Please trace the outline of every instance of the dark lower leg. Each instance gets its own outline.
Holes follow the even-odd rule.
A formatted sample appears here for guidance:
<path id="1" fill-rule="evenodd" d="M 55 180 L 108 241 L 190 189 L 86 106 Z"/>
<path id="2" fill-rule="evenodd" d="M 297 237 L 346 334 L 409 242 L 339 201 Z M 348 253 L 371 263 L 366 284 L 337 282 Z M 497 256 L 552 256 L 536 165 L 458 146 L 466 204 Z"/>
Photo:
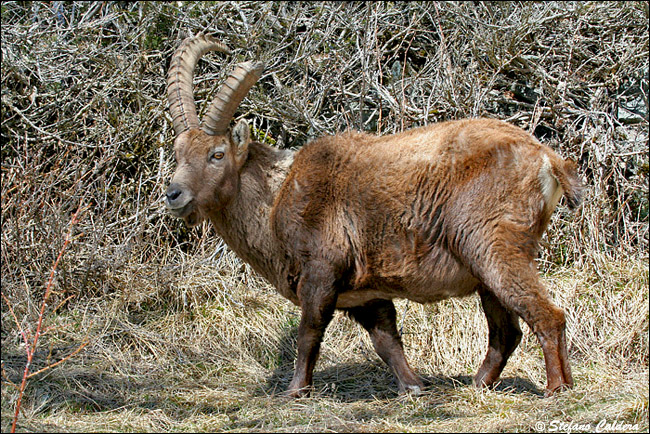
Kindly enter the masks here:
<path id="1" fill-rule="evenodd" d="M 313 378 L 313 371 L 317 361 L 324 330 L 314 330 L 310 327 L 304 326 L 301 320 L 301 324 L 299 327 L 297 357 L 295 367 L 294 375 L 288 389 L 287 394 L 292 397 L 299 397 L 308 394 Z"/>
<path id="2" fill-rule="evenodd" d="M 490 291 L 496 296 L 501 304 L 518 315 L 527 323 L 538 339 L 543 351 L 545 362 L 547 378 L 547 387 L 546 396 L 561 388 L 574 386 L 569 365 L 565 333 L 565 316 L 563 311 L 551 302 L 545 289 L 539 280 L 536 272 L 529 271 L 532 267 L 520 269 L 500 278 L 501 286 L 496 286 L 496 290 L 491 287 Z"/>
<path id="3" fill-rule="evenodd" d="M 336 293 L 333 287 L 333 279 L 327 267 L 312 263 L 311 267 L 305 269 L 298 286 L 298 293 L 302 310 L 301 321 L 298 329 L 297 356 L 294 374 L 287 393 L 291 397 L 299 397 L 307 394 L 312 383 L 313 371 L 317 361 L 322 340 L 326 328 L 332 318 L 336 303 Z"/>
<path id="4" fill-rule="evenodd" d="M 384 362 L 393 369 L 398 381 L 398 386 L 401 393 L 407 392 L 420 393 L 424 386 L 418 377 L 414 374 L 409 365 L 404 354 L 403 347 L 396 325 L 396 312 L 393 302 L 389 300 L 374 300 L 362 306 L 348 310 L 349 314 L 367 330 L 377 353 Z"/>
<path id="5" fill-rule="evenodd" d="M 485 358 L 474 379 L 474 384 L 478 386 L 491 386 L 497 381 L 510 356 L 521 340 L 522 333 L 519 327 L 517 315 L 507 310 L 489 290 L 483 286 L 479 286 L 479 292 L 483 308 L 487 320 L 489 332 L 489 337 L 488 350 Z"/>
<path id="6" fill-rule="evenodd" d="M 538 323 L 532 327 L 538 338 L 544 354 L 548 381 L 545 395 L 549 396 L 560 389 L 573 387 L 573 380 L 568 359 L 565 330 L 565 316 L 563 311 L 555 306 L 551 305 L 549 309 L 550 313 L 544 322 Z"/>

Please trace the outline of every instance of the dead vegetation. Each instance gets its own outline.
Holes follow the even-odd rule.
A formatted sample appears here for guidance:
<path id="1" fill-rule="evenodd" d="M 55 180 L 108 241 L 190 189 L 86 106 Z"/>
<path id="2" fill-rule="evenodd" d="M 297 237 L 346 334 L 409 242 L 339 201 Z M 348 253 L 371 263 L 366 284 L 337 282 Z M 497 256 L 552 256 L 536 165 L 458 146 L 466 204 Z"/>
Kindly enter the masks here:
<path id="1" fill-rule="evenodd" d="M 9 302 L 23 328 L 36 321 L 48 276 L 78 205 L 87 206 L 59 266 L 33 371 L 65 357 L 87 340 L 85 351 L 28 383 L 18 429 L 31 431 L 122 430 L 318 431 L 531 430 L 535 422 L 620 420 L 648 430 L 648 6 L 646 2 L 468 3 L 208 2 L 2 2 L 2 205 L 2 320 L 2 432 L 9 428 L 25 357 Z M 503 386 L 494 392 L 476 391 L 466 386 L 486 350 L 485 321 L 475 298 L 427 306 L 400 304 L 401 322 L 410 362 L 429 384 L 429 391 L 419 399 L 397 398 L 391 375 L 376 357 L 366 337 L 349 321 L 340 317 L 331 325 L 315 378 L 315 396 L 292 403 L 274 394 L 285 389 L 291 376 L 298 313 L 227 250 L 206 225 L 191 231 L 165 215 L 161 200 L 173 166 L 171 126 L 165 104 L 165 72 L 174 49 L 185 36 L 202 31 L 213 32 L 235 51 L 233 56 L 211 55 L 199 63 L 195 95 L 200 107 L 235 63 L 253 58 L 266 61 L 267 70 L 237 112 L 252 121 L 257 138 L 282 146 L 300 147 L 312 138 L 353 128 L 382 134 L 447 119 L 482 116 L 505 119 L 534 133 L 564 156 L 577 160 L 589 189 L 583 207 L 574 215 L 562 207 L 551 222 L 540 264 L 555 300 L 567 311 L 570 349 L 577 389 L 553 401 L 538 399 L 544 368 L 535 342 L 528 332 L 505 372 Z"/>

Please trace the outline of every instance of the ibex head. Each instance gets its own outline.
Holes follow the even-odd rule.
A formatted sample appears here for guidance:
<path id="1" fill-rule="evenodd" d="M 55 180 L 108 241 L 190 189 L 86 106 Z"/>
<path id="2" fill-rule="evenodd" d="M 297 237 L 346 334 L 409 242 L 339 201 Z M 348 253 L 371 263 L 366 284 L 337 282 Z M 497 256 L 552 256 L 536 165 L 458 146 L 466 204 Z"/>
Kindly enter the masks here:
<path id="1" fill-rule="evenodd" d="M 203 124 L 200 128 L 193 92 L 193 71 L 200 57 L 208 51 L 230 52 L 228 48 L 209 36 L 203 35 L 184 40 L 173 56 L 168 74 L 168 101 L 176 136 L 174 146 L 177 168 L 166 193 L 166 205 L 172 215 L 184 219 L 189 226 L 198 224 L 211 213 L 220 210 L 233 199 L 239 188 L 239 172 L 247 159 L 250 136 L 248 124 L 241 120 L 232 130 L 228 126 L 238 106 L 250 89 L 260 77 L 263 67 L 261 63 L 247 62 L 238 66 L 221 87 L 203 118 Z"/>

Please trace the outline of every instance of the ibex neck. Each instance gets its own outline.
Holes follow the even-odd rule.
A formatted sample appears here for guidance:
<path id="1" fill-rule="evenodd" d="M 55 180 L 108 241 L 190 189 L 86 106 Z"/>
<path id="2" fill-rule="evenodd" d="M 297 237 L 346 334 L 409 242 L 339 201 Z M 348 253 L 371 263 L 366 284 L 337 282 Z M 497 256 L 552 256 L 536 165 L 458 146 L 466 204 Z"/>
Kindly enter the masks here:
<path id="1" fill-rule="evenodd" d="M 240 190 L 236 198 L 224 209 L 212 216 L 211 220 L 216 230 L 230 248 L 243 260 L 252 266 L 254 270 L 263 276 L 283 294 L 287 291 L 287 273 L 284 265 L 280 260 L 284 255 L 271 233 L 269 220 L 275 198 L 290 169 L 293 159 L 293 151 L 275 149 L 263 144 L 254 142 L 249 145 L 249 157 L 240 174 Z"/>

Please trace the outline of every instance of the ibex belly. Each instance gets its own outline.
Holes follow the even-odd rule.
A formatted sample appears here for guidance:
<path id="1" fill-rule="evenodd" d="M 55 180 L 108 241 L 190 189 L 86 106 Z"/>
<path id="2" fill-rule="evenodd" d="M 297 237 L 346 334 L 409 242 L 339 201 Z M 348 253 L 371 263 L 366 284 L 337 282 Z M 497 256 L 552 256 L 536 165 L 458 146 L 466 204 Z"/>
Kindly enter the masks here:
<path id="1" fill-rule="evenodd" d="M 426 256 L 417 257 L 410 255 L 395 256 L 378 267 L 371 267 L 362 275 L 357 274 L 353 281 L 349 282 L 349 289 L 345 289 L 337 295 L 337 308 L 348 308 L 362 305 L 373 299 L 387 299 L 402 298 L 411 300 L 421 303 L 430 303 L 453 297 L 461 297 L 469 295 L 474 292 L 479 281 L 470 273 L 468 269 L 447 251 L 441 248 L 434 248 Z"/>

